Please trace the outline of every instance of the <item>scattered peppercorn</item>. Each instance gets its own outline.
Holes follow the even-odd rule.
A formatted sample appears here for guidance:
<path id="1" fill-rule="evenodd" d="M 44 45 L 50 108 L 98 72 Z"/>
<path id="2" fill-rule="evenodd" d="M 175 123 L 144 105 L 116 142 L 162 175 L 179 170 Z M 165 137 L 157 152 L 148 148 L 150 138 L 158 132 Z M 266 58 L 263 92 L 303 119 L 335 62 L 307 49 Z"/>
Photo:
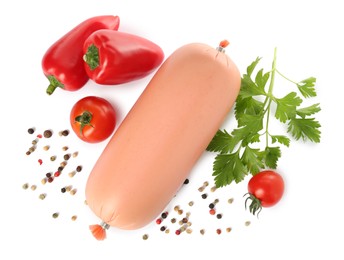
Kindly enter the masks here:
<path id="1" fill-rule="evenodd" d="M 156 219 L 156 224 L 159 224 L 157 225 L 161 224 L 162 220 L 163 219 L 160 218 Z"/>
<path id="2" fill-rule="evenodd" d="M 149 236 L 147 235 L 149 234 L 145 234 L 142 236 L 143 240 L 147 240 Z"/>
<path id="3" fill-rule="evenodd" d="M 31 146 L 33 147 L 30 147 L 28 151 L 31 153 L 35 151 L 36 147 L 35 146 Z"/>
<path id="4" fill-rule="evenodd" d="M 165 231 L 166 230 L 166 226 L 162 226 L 160 229 L 161 231 Z"/>
<path id="5" fill-rule="evenodd" d="M 168 215 L 168 212 L 165 212 L 161 214 L 161 217 L 164 219 L 166 219 Z"/>
<path id="6" fill-rule="evenodd" d="M 217 186 L 213 186 L 211 189 L 211 192 L 215 192 L 217 188 L 215 187 Z"/>
<path id="7" fill-rule="evenodd" d="M 201 235 L 204 235 L 205 234 L 205 230 L 203 229 L 201 229 L 200 232 Z"/>
<path id="8" fill-rule="evenodd" d="M 185 179 L 184 184 L 188 184 L 189 183 L 189 179 Z"/>
<path id="9" fill-rule="evenodd" d="M 187 219 L 186 217 L 182 219 L 182 223 L 188 223 L 188 217 Z"/>
<path id="10" fill-rule="evenodd" d="M 44 193 L 43 193 L 39 195 L 39 199 L 44 200 L 46 198 L 46 194 Z"/>
<path id="11" fill-rule="evenodd" d="M 67 192 L 70 192 L 72 189 L 72 185 L 67 186 L 65 187 Z"/>
<path id="12" fill-rule="evenodd" d="M 80 165 L 76 167 L 76 171 L 79 172 L 81 172 L 82 168 L 82 166 Z"/>
<path id="13" fill-rule="evenodd" d="M 43 178 L 41 181 L 41 182 L 43 185 L 46 184 L 47 180 L 47 178 Z"/>
<path id="14" fill-rule="evenodd" d="M 69 134 L 69 130 L 64 130 L 58 133 L 62 136 L 68 136 Z"/>
<path id="15" fill-rule="evenodd" d="M 22 188 L 26 190 L 27 188 L 28 190 L 29 185 L 30 184 L 26 183 L 22 185 Z"/>
<path id="16" fill-rule="evenodd" d="M 28 131 L 29 134 L 33 134 L 35 132 L 35 128 L 29 128 Z"/>
<path id="17" fill-rule="evenodd" d="M 56 160 L 56 156 L 51 156 L 50 159 L 50 161 L 55 161 Z"/>
<path id="18" fill-rule="evenodd" d="M 69 173 L 68 176 L 72 178 L 72 176 L 73 178 L 76 173 L 76 171 L 73 171 Z"/>
<path id="19" fill-rule="evenodd" d="M 44 146 L 43 149 L 44 151 L 48 151 L 50 148 L 50 146 L 48 145 Z"/>
<path id="20" fill-rule="evenodd" d="M 71 195 L 75 195 L 77 191 L 77 189 L 72 189 L 70 192 Z"/>
<path id="21" fill-rule="evenodd" d="M 37 186 L 35 185 L 31 185 L 31 189 L 32 191 L 36 190 Z"/>
<path id="22" fill-rule="evenodd" d="M 175 232 L 176 235 L 180 235 L 181 234 L 181 230 L 179 229 L 178 228 Z"/>
<path id="23" fill-rule="evenodd" d="M 220 213 L 215 216 L 219 219 L 223 218 L 222 217 L 222 213 L 221 215 Z"/>
<path id="24" fill-rule="evenodd" d="M 33 144 L 31 145 L 36 145 L 38 143 L 39 139 L 35 138 L 37 139 L 34 139 L 31 143 Z"/>
<path id="25" fill-rule="evenodd" d="M 215 209 L 210 209 L 209 212 L 211 215 L 215 215 L 216 212 Z"/>
<path id="26" fill-rule="evenodd" d="M 69 160 L 70 156 L 70 154 L 65 154 L 63 158 L 65 159 L 63 160 L 67 160 L 65 161 Z"/>
<path id="27" fill-rule="evenodd" d="M 206 199 L 208 195 L 205 193 L 200 196 L 204 199 Z"/>
<path id="28" fill-rule="evenodd" d="M 53 173 L 49 172 L 47 173 L 46 174 L 47 179 L 48 178 L 52 176 L 52 174 Z"/>
<path id="29" fill-rule="evenodd" d="M 174 207 L 174 211 L 178 211 L 180 208 L 178 205 Z"/>
<path id="30" fill-rule="evenodd" d="M 218 228 L 217 230 L 216 228 L 216 233 L 219 234 L 223 233 L 222 232 L 220 228 Z"/>
<path id="31" fill-rule="evenodd" d="M 232 204 L 234 200 L 235 199 L 231 198 L 229 200 L 228 198 L 228 203 L 231 204 Z"/>
<path id="32" fill-rule="evenodd" d="M 62 172 L 64 168 L 64 166 L 59 166 L 57 170 L 57 171 Z"/>
<path id="33" fill-rule="evenodd" d="M 191 234 L 192 233 L 192 229 L 191 228 L 187 228 L 186 231 L 187 234 Z"/>
<path id="34" fill-rule="evenodd" d="M 58 218 L 59 214 L 60 213 L 56 212 L 52 214 L 53 219 L 54 218 Z"/>
<path id="35" fill-rule="evenodd" d="M 194 205 L 194 202 L 192 201 L 191 200 L 188 204 L 190 207 Z"/>
<path id="36" fill-rule="evenodd" d="M 74 152 L 72 155 L 73 159 L 74 158 L 78 156 L 78 152 Z"/>
<path id="37" fill-rule="evenodd" d="M 67 151 L 69 148 L 68 146 L 63 146 L 62 149 L 63 151 Z"/>
<path id="38" fill-rule="evenodd" d="M 215 205 L 214 203 L 210 203 L 209 206 L 210 209 L 212 209 L 216 206 Z"/>
<path id="39" fill-rule="evenodd" d="M 182 215 L 183 214 L 183 210 L 181 209 L 179 209 L 178 212 L 179 215 Z"/>
<path id="40" fill-rule="evenodd" d="M 37 138 L 42 138 L 43 137 L 40 133 L 39 135 L 38 133 Z"/>
<path id="41" fill-rule="evenodd" d="M 45 130 L 43 134 L 44 137 L 46 138 L 50 138 L 53 134 L 54 133 L 50 130 Z"/>
<path id="42" fill-rule="evenodd" d="M 166 229 L 165 232 L 167 234 L 169 234 L 170 230 L 168 229 Z"/>
<path id="43" fill-rule="evenodd" d="M 64 193 L 66 192 L 66 187 L 62 187 L 64 188 L 61 188 L 61 192 Z"/>
<path id="44" fill-rule="evenodd" d="M 76 214 L 75 216 L 74 214 L 71 218 L 72 221 L 75 221 L 77 218 Z"/>
<path id="45" fill-rule="evenodd" d="M 52 177 L 48 177 L 47 181 L 50 183 L 53 182 L 54 178 Z"/>
<path id="46" fill-rule="evenodd" d="M 245 226 L 248 226 L 252 223 L 250 221 L 246 221 L 245 224 Z"/>
<path id="47" fill-rule="evenodd" d="M 41 166 L 43 162 L 42 159 L 38 159 L 38 162 Z"/>
<path id="48" fill-rule="evenodd" d="M 175 223 L 176 222 L 176 218 L 172 218 L 171 221 L 171 223 Z"/>
<path id="49" fill-rule="evenodd" d="M 232 228 L 228 227 L 227 229 L 226 227 L 226 232 L 231 232 Z"/>
<path id="50" fill-rule="evenodd" d="M 26 155 L 30 155 L 31 153 L 32 152 L 28 151 L 27 150 Z"/>

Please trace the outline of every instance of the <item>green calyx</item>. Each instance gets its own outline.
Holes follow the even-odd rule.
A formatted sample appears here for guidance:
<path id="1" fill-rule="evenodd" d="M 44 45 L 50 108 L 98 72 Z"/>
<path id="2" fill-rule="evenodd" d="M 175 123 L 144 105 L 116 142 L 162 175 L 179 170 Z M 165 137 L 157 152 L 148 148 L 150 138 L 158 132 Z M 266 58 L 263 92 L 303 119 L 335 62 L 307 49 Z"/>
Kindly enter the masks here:
<path id="1" fill-rule="evenodd" d="M 91 70 L 92 70 L 96 69 L 99 65 L 99 51 L 97 47 L 93 44 L 89 46 L 86 53 L 83 57 L 84 61 L 87 63 Z"/>
<path id="2" fill-rule="evenodd" d="M 75 118 L 75 122 L 79 123 L 80 125 L 80 134 L 83 135 L 83 130 L 85 126 L 89 126 L 94 127 L 91 123 L 93 115 L 88 111 L 84 111 L 83 113 Z"/>
<path id="3" fill-rule="evenodd" d="M 49 95 L 53 94 L 53 93 L 57 87 L 59 87 L 63 89 L 64 88 L 64 84 L 62 84 L 58 79 L 57 80 L 55 76 L 51 75 L 49 75 L 48 77 L 47 75 L 48 81 L 49 79 L 50 84 L 46 90 L 46 93 Z"/>
<path id="4" fill-rule="evenodd" d="M 262 209 L 261 201 L 252 194 L 251 193 L 247 193 L 243 196 L 250 195 L 246 198 L 245 203 L 245 209 L 247 209 L 247 206 L 248 200 L 251 200 L 251 203 L 249 207 L 250 213 L 252 213 L 254 216 L 256 212 L 257 214 L 257 218 Z"/>

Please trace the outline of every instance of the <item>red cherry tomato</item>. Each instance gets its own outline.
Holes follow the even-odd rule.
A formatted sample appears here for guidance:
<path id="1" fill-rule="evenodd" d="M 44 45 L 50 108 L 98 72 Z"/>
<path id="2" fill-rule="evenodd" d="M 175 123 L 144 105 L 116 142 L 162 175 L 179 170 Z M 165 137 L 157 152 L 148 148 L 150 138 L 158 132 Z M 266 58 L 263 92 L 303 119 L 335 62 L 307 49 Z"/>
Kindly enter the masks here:
<path id="1" fill-rule="evenodd" d="M 246 193 L 250 196 L 246 199 L 245 204 L 246 206 L 248 199 L 252 200 L 250 207 L 250 212 L 254 214 L 261 211 L 262 207 L 270 207 L 274 205 L 279 202 L 283 195 L 284 191 L 284 181 L 280 174 L 270 170 L 266 170 L 260 172 L 252 177 L 248 184 L 248 193 Z"/>
<path id="2" fill-rule="evenodd" d="M 103 141 L 109 137 L 113 132 L 115 128 L 116 124 L 116 113 L 112 105 L 106 99 L 94 96 L 88 96 L 81 99 L 74 104 L 70 113 L 70 123 L 73 130 L 78 137 L 82 140 L 89 143 L 97 143 Z"/>

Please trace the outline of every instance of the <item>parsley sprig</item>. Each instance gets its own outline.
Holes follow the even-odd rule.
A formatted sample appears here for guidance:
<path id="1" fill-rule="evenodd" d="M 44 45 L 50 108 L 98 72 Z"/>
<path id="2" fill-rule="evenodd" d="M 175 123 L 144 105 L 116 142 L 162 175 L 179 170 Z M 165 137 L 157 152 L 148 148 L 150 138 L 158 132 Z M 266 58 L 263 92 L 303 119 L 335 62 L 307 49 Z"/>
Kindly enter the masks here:
<path id="1" fill-rule="evenodd" d="M 319 103 L 304 107 L 300 107 L 303 101 L 301 97 L 309 99 L 316 96 L 315 86 L 316 78 L 310 77 L 298 82 L 291 80 L 278 71 L 276 65 L 276 56 L 277 50 L 275 48 L 271 71 L 265 73 L 261 68 L 254 76 L 254 72 L 261 58 L 259 57 L 248 66 L 245 74 L 243 74 L 241 81 L 241 88 L 235 103 L 235 117 L 237 121 L 237 127 L 230 132 L 220 129 L 213 138 L 206 150 L 217 153 L 213 165 L 213 174 L 216 186 L 221 187 L 231 184 L 232 182 L 239 183 L 249 174 L 254 175 L 264 168 L 276 169 L 278 160 L 281 156 L 281 148 L 276 144 L 280 144 L 289 147 L 292 138 L 296 140 L 311 141 L 311 142 L 320 143 L 320 123 L 314 118 L 314 114 L 318 113 L 321 109 Z M 275 76 L 280 76 L 294 85 L 296 91 L 293 91 L 283 97 L 274 96 Z M 286 134 L 276 134 L 270 127 L 270 121 L 273 117 L 286 126 Z"/>

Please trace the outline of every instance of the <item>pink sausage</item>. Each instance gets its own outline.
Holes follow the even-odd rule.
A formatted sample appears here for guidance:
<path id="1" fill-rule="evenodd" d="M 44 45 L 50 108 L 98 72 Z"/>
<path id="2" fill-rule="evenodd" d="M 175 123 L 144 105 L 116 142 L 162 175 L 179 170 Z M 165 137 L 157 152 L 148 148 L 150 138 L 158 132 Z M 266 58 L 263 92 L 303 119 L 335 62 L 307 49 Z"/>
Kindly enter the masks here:
<path id="1" fill-rule="evenodd" d="M 218 49 L 199 43 L 192 43 L 179 48 L 163 63 L 111 139 L 93 168 L 86 185 L 86 199 L 90 208 L 103 222 L 103 229 L 113 226 L 123 229 L 139 229 L 154 220 L 165 208 L 181 186 L 195 164 L 223 122 L 234 103 L 240 89 L 240 74 L 238 68 L 224 52 L 222 46 Z"/>

